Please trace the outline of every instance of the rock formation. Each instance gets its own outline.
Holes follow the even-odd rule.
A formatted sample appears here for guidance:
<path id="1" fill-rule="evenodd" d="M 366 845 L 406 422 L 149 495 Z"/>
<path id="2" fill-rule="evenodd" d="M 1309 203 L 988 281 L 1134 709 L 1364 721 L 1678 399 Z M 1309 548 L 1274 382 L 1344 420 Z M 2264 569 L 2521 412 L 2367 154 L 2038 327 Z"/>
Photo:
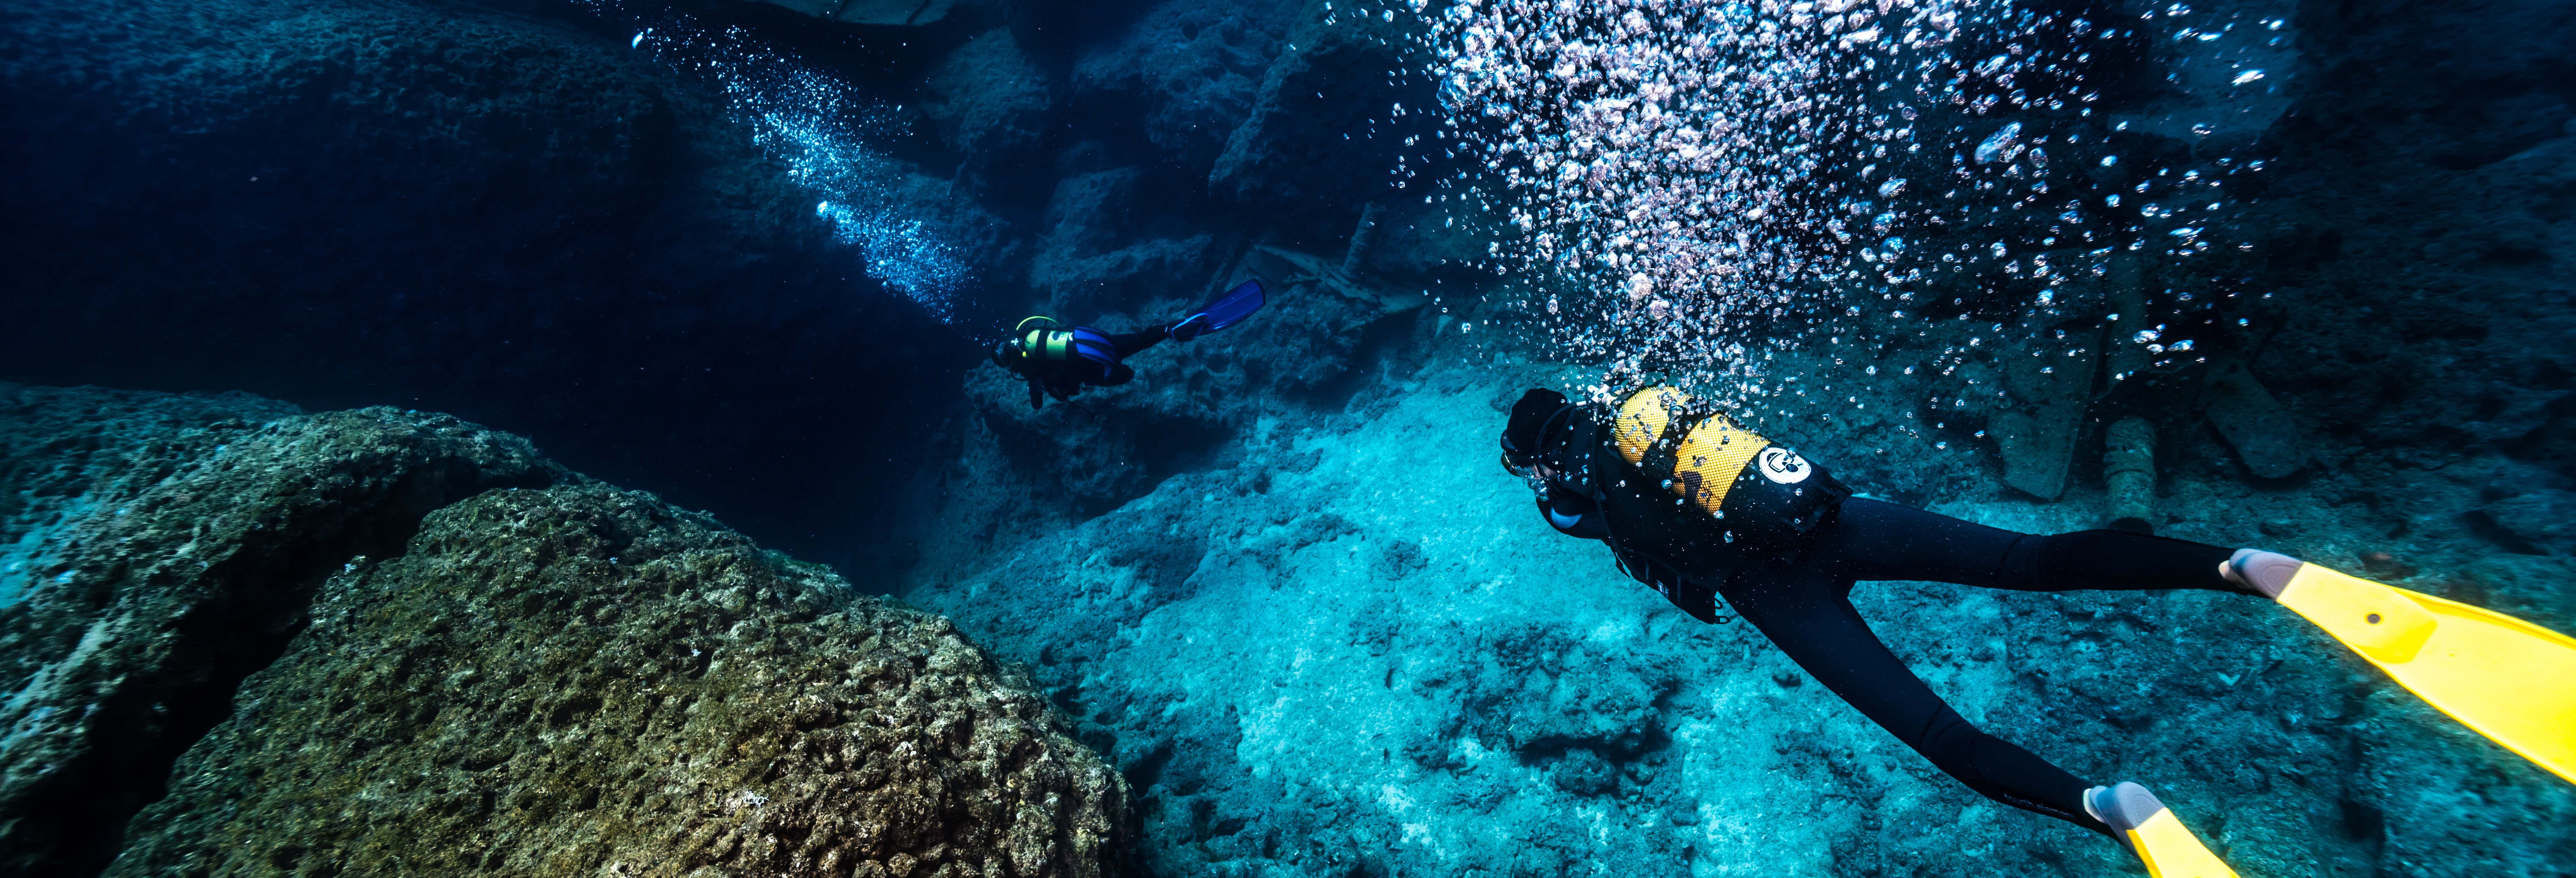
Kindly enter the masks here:
<path id="1" fill-rule="evenodd" d="M 703 515 L 573 475 L 517 439 L 444 416 L 383 408 L 305 415 L 255 397 L 198 398 L 4 386 L 8 494 L 42 500 L 9 510 L 15 601 L 0 610 L 0 659 L 12 697 L 0 715 L 0 856 L 23 873 L 166 874 L 252 869 L 513 874 L 987 876 L 1098 876 L 1117 850 L 1125 786 L 1012 671 L 991 662 L 942 618 L 854 592 L 828 569 L 762 550 Z"/>

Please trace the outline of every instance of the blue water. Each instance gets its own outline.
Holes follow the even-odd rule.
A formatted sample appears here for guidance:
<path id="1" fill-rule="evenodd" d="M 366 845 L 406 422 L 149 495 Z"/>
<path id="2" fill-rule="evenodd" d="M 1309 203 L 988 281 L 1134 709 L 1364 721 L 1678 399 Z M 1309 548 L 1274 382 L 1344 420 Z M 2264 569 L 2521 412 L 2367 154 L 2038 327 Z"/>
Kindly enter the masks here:
<path id="1" fill-rule="evenodd" d="M 86 521 L 117 514 L 84 480 L 182 462 L 195 439 L 118 446 L 151 403 L 103 403 L 85 420 L 23 386 L 253 394 L 312 412 L 391 404 L 525 436 L 568 469 L 705 511 L 760 543 L 949 618 L 998 661 L 1017 663 L 1135 796 L 1112 870 L 1155 875 L 2117 875 L 2141 870 L 2111 842 L 1978 797 L 1824 691 L 1746 626 L 1702 627 L 1616 572 L 1600 547 L 1548 531 L 1492 457 L 1504 410 L 1532 385 L 1600 401 L 1651 381 L 1679 384 L 1824 464 L 1861 494 L 2029 533 L 2134 524 L 2195 542 L 2269 549 L 2576 631 L 2576 320 L 2563 259 L 2576 260 L 2576 6 L 2527 0 L 2481 3 L 1523 0 L 720 3 L 590 0 L 19 1 L 2 8 L 8 287 L 0 296 L 0 611 L 42 588 Z M 2244 875 L 2570 875 L 2576 791 L 2424 705 L 2289 613 L 2195 592 L 2022 594 L 1889 582 L 1854 597 L 1883 639 L 1969 719 L 2091 779 L 2148 783 Z M 1132 356 L 1137 380 L 1035 408 L 985 352 L 1031 313 L 1119 332 L 1158 324 L 1248 277 L 1270 282 L 1270 306 L 1239 328 Z M 107 828 L 84 849 L 44 862 L 97 873 L 123 843 Z"/>

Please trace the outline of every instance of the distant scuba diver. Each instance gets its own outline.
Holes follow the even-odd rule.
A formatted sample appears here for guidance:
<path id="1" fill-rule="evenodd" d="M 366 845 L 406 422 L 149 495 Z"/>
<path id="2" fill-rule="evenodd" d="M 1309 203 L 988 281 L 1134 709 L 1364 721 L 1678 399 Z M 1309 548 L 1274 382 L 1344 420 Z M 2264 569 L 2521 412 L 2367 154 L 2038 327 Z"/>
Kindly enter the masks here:
<path id="1" fill-rule="evenodd" d="M 1086 386 L 1117 386 L 1132 380 L 1135 372 L 1122 360 L 1167 338 L 1187 343 L 1202 334 L 1226 328 L 1260 310 L 1266 302 L 1261 282 L 1255 278 L 1239 285 L 1171 325 L 1112 335 L 1087 326 L 1063 328 L 1052 317 L 1034 316 L 1022 320 L 1009 336 L 995 345 L 990 360 L 1027 381 L 1031 409 L 1040 408 L 1047 395 L 1064 402 Z"/>
<path id="2" fill-rule="evenodd" d="M 2436 706 L 2545 768 L 2576 782 L 2576 660 L 2576 640 L 2488 611 L 2350 577 L 2285 556 L 2106 529 L 2042 536 L 2009 532 L 1891 503 L 1857 497 L 1812 462 L 1737 425 L 1668 386 L 1629 393 L 1608 411 L 1570 403 L 1555 391 L 1531 389 L 1515 404 L 1502 437 L 1503 465 L 1532 485 L 1543 517 L 1560 533 L 1608 543 L 1620 569 L 1703 622 L 1720 623 L 1718 596 L 1834 693 L 1953 777 L 1991 799 L 2109 835 L 2143 858 L 2158 878 L 2234 876 L 2140 784 L 2094 785 L 1965 721 L 1874 636 L 1848 598 L 1857 580 L 1933 581 L 2023 591 L 2200 589 L 2271 598 L 2307 617 Z"/>

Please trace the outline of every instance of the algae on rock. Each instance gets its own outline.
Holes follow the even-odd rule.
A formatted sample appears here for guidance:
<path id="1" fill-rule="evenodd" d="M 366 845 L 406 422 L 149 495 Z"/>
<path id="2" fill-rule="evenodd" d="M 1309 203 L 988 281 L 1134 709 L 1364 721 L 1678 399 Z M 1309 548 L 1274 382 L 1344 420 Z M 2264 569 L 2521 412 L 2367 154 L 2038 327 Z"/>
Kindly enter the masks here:
<path id="1" fill-rule="evenodd" d="M 423 513 L 495 486 L 544 484 L 571 477 L 516 437 L 489 432 L 447 416 L 380 408 L 280 418 L 255 427 L 239 417 L 191 423 L 230 407 L 255 418 L 292 410 L 263 400 L 152 401 L 108 390 L 19 390 L 11 419 L 35 429 L 121 414 L 119 426 L 89 440 L 90 456 L 118 459 L 85 486 L 77 478 L 50 487 L 78 497 L 44 504 L 57 510 L 24 550 L 28 586 L 17 602 L 0 608 L 0 683 L 13 692 L 0 713 L 0 863 L 38 873 L 93 868 L 107 859 L 128 816 L 156 795 L 172 758 L 224 714 L 231 685 L 272 658 L 303 623 L 305 604 L 326 573 L 355 555 L 397 552 Z M 12 453 L 11 471 L 61 473 L 78 442 L 26 442 Z"/>
<path id="2" fill-rule="evenodd" d="M 0 386 L 0 530 L 25 593 L 0 611 L 0 671 L 13 695 L 0 710 L 0 871 L 11 874 L 452 873 L 664 875 L 1095 876 L 1114 858 L 1125 822 L 1125 781 L 1075 739 L 1020 673 L 994 665 L 944 618 L 857 594 L 827 568 L 765 551 L 705 516 L 567 472 L 520 439 L 442 415 L 383 408 L 304 415 L 271 400 Z"/>
<path id="3" fill-rule="evenodd" d="M 523 875 L 1098 875 L 1118 824 L 1124 785 L 1095 755 L 1063 734 L 1046 704 L 966 641 L 944 618 L 848 592 L 839 578 L 809 565 L 781 564 L 717 523 L 643 495 L 592 484 L 543 490 L 491 492 L 431 515 L 403 558 L 358 566 L 332 579 L 314 606 L 314 622 L 279 662 L 245 683 L 235 716 L 182 759 L 170 795 L 140 818 L 133 845 L 110 874 L 164 874 L 226 863 L 368 874 L 408 870 Z"/>

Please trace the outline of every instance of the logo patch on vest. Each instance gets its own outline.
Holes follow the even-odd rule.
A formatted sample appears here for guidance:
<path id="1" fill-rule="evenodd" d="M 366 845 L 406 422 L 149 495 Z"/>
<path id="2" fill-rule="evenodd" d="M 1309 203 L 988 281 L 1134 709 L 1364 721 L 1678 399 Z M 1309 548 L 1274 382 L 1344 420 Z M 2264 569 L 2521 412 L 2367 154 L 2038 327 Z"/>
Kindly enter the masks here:
<path id="1" fill-rule="evenodd" d="M 1764 477 L 1778 484 L 1794 484 L 1804 481 L 1812 472 L 1812 466 L 1796 453 L 1778 446 L 1765 447 L 1757 456 L 1756 463 L 1758 469 Z"/>

